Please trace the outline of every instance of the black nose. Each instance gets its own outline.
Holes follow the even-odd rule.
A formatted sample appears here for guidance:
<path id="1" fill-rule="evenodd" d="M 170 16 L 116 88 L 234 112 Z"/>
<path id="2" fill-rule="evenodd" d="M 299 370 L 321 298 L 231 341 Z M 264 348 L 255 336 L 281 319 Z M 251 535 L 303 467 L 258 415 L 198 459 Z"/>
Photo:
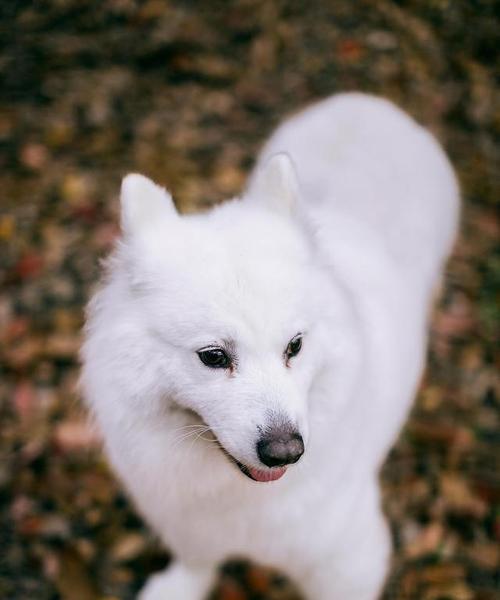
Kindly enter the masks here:
<path id="1" fill-rule="evenodd" d="M 302 437 L 298 432 L 286 432 L 277 430 L 265 434 L 257 443 L 257 453 L 262 463 L 269 467 L 283 466 L 297 462 L 304 452 L 304 445 Z"/>

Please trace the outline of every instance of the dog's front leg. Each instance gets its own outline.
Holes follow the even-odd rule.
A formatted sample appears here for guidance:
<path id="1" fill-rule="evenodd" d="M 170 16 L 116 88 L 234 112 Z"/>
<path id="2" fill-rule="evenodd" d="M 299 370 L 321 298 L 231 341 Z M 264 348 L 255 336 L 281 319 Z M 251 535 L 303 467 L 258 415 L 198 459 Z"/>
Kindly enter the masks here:
<path id="1" fill-rule="evenodd" d="M 176 562 L 164 570 L 150 577 L 138 595 L 138 600 L 205 600 L 215 583 L 217 571 L 216 566 L 212 567 L 191 567 L 179 562 Z"/>
<path id="2" fill-rule="evenodd" d="M 333 544 L 335 548 L 332 553 L 311 567 L 298 579 L 307 600 L 376 600 L 380 595 L 388 571 L 391 551 L 391 543 L 389 531 L 383 515 L 378 511 L 368 519 L 364 518 L 362 531 L 356 526 L 345 534 L 345 538 L 339 545 L 339 540 L 335 540 Z"/>

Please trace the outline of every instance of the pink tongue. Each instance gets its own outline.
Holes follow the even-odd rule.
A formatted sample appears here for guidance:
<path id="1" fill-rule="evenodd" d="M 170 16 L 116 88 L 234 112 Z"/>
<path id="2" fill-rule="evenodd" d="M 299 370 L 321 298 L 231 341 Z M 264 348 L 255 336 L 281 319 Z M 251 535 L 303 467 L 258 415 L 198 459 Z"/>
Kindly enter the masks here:
<path id="1" fill-rule="evenodd" d="M 287 469 L 286 467 L 282 467 L 264 470 L 259 470 L 248 466 L 248 470 L 252 478 L 259 482 L 269 482 L 277 480 L 281 478 L 285 473 Z"/>

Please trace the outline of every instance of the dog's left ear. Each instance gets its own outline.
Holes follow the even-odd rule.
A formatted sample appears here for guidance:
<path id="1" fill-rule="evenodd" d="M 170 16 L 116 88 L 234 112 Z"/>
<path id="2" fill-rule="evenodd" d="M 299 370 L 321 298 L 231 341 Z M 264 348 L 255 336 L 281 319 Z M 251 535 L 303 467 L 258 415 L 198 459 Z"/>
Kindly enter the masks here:
<path id="1" fill-rule="evenodd" d="M 144 232 L 156 223 L 179 217 L 169 193 L 164 189 L 145 176 L 133 173 L 124 177 L 121 187 L 121 222 L 123 232 L 127 235 L 132 235 Z"/>
<path id="2" fill-rule="evenodd" d="M 298 179 L 295 168 L 289 155 L 285 153 L 280 153 L 271 156 L 263 166 L 259 167 L 253 176 L 248 187 L 247 194 L 252 200 L 266 205 L 275 211 L 286 215 L 290 215 L 294 213 L 298 203 L 300 194 Z"/>

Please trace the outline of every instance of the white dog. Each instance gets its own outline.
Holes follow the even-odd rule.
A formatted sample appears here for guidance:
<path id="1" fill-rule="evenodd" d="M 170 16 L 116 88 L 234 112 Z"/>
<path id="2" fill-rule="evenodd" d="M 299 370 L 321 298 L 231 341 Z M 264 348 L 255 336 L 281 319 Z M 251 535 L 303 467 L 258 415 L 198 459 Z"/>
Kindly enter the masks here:
<path id="1" fill-rule="evenodd" d="M 202 600 L 213 585 L 218 565 L 230 556 L 242 556 L 282 569 L 298 583 L 308 600 L 369 600 L 378 597 L 388 568 L 391 543 L 380 505 L 378 471 L 409 410 L 424 364 L 429 308 L 458 227 L 458 191 L 453 171 L 435 139 L 388 101 L 359 94 L 344 94 L 327 99 L 288 120 L 269 140 L 242 198 L 231 200 L 203 214 L 179 216 L 168 193 L 140 174 L 125 177 L 121 194 L 123 235 L 109 261 L 106 280 L 90 304 L 83 356 L 83 392 L 104 434 L 109 459 L 144 517 L 175 555 L 175 565 L 148 581 L 139 598 L 150 600 Z"/>

